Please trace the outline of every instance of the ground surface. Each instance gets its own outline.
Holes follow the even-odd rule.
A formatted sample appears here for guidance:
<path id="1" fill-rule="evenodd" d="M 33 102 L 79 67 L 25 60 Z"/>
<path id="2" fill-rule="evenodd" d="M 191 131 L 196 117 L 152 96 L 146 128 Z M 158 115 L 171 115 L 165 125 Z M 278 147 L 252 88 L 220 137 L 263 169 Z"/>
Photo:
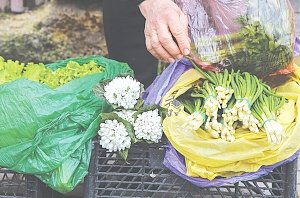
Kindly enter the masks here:
<path id="1" fill-rule="evenodd" d="M 37 9 L 21 14 L 0 14 L 0 21 L 1 26 L 0 31 L 0 55 L 6 58 L 10 58 L 26 62 L 34 61 L 35 62 L 53 62 L 54 60 L 65 59 L 69 57 L 75 57 L 94 54 L 107 55 L 106 48 L 102 25 L 102 18 L 101 5 L 100 1 L 87 1 L 88 3 L 80 3 L 80 1 L 63 1 L 59 0 L 60 4 L 55 1 L 50 2 Z"/>

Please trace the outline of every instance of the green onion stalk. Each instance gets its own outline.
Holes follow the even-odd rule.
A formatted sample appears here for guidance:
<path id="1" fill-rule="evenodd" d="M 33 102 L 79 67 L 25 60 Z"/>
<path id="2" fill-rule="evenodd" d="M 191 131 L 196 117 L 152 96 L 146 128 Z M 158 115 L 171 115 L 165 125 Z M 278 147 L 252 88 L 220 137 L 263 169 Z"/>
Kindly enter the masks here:
<path id="1" fill-rule="evenodd" d="M 202 98 L 203 102 L 204 100 L 203 104 L 206 116 L 208 117 L 208 120 L 214 119 L 218 119 L 217 118 L 218 109 L 221 108 L 219 103 L 217 99 L 217 93 L 214 85 L 208 81 L 206 79 L 201 87 L 195 88 L 193 93 L 190 95 L 193 97 Z"/>
<path id="2" fill-rule="evenodd" d="M 212 116 L 211 113 L 215 112 L 215 115 L 218 113 L 217 105 L 210 105 L 215 108 L 210 107 L 209 102 L 206 109 L 206 113 L 208 117 L 205 123 L 205 130 L 210 133 L 213 138 L 220 138 L 226 141 L 233 142 L 235 139 L 234 135 L 235 133 L 235 129 L 236 125 L 233 123 L 238 120 L 237 111 L 234 107 L 235 100 L 232 96 L 234 91 L 231 87 L 231 82 L 234 75 L 233 70 L 230 74 L 227 69 L 222 73 L 217 73 L 210 71 L 204 71 L 195 65 L 194 64 L 195 69 L 199 71 L 206 79 L 203 84 L 203 87 L 211 84 L 209 92 L 212 92 L 211 89 L 214 89 L 214 92 L 216 92 L 215 96 L 218 102 L 218 108 L 223 110 L 225 113 L 220 121 L 218 121 L 218 116 Z M 205 99 L 210 94 L 203 94 L 207 96 L 201 96 Z"/>
<path id="3" fill-rule="evenodd" d="M 232 80 L 232 75 L 233 71 L 231 74 L 227 71 L 229 70 L 226 70 L 222 73 L 215 73 L 218 81 L 218 84 L 216 84 L 216 90 L 218 95 L 217 98 L 220 104 L 221 106 L 222 104 L 222 108 L 226 108 L 227 106 L 228 101 L 230 100 L 234 92 L 230 85 Z"/>
<path id="4" fill-rule="evenodd" d="M 204 127 L 209 133 L 213 133 L 212 136 L 214 137 L 218 136 L 222 124 L 218 122 L 218 111 L 221 107 L 217 99 L 217 94 L 214 83 L 213 85 L 210 80 L 204 80 L 202 86 L 195 86 L 192 93 L 191 94 L 192 97 L 197 98 L 201 98 L 203 102 L 202 103 L 203 108 L 206 116 L 206 121 Z"/>
<path id="5" fill-rule="evenodd" d="M 224 118 L 222 118 L 223 120 L 221 122 L 223 123 L 222 128 L 220 135 L 221 139 L 222 139 L 229 142 L 233 142 L 235 139 L 235 135 L 234 137 L 236 124 L 230 125 L 229 125 L 225 122 L 224 122 Z"/>
<path id="6" fill-rule="evenodd" d="M 232 88 L 234 91 L 234 96 L 236 100 L 234 107 L 233 108 L 237 111 L 233 111 L 234 113 L 236 112 L 239 121 L 243 123 L 243 128 L 248 128 L 258 122 L 251 115 L 251 107 L 253 104 L 262 93 L 264 89 L 264 85 L 263 84 L 256 76 L 252 75 L 247 72 L 242 73 L 238 72 L 237 72 L 232 75 L 234 76 L 233 77 L 231 83 Z M 256 128 L 253 132 L 257 132 Z M 255 128 L 250 128 L 253 129 Z"/>
<path id="7" fill-rule="evenodd" d="M 190 114 L 187 118 L 187 119 L 184 126 L 182 127 L 188 127 L 192 129 L 193 130 L 197 130 L 202 126 L 206 119 L 206 116 L 204 108 L 202 104 L 202 102 L 201 98 L 193 98 L 191 99 L 178 99 L 180 103 L 184 106 L 185 111 Z"/>
<path id="8" fill-rule="evenodd" d="M 280 143 L 284 135 L 284 131 L 282 125 L 278 123 L 276 119 L 278 110 L 283 106 L 285 102 L 284 98 L 280 96 L 276 96 L 274 92 L 272 95 L 270 95 L 264 91 L 253 105 L 251 110 L 254 117 L 259 121 L 260 127 L 262 127 L 266 133 L 269 142 L 276 144 Z"/>
<path id="9" fill-rule="evenodd" d="M 227 108 L 223 109 L 222 117 L 223 119 L 224 124 L 228 126 L 233 126 L 235 122 L 239 120 L 237 110 L 234 105 L 235 105 L 236 101 L 233 97 L 228 103 Z"/>
<path id="10" fill-rule="evenodd" d="M 210 134 L 212 138 L 219 139 L 219 138 L 229 142 L 233 142 L 235 139 L 235 135 L 234 137 L 235 131 L 235 127 L 237 126 L 233 125 L 231 126 L 226 123 L 223 118 L 217 118 L 219 119 L 214 119 L 205 123 L 205 130 Z"/>
<path id="11" fill-rule="evenodd" d="M 226 68 L 223 73 L 214 72 L 210 71 L 205 71 L 196 66 L 192 61 L 194 68 L 200 72 L 207 80 L 215 86 L 215 88 L 217 95 L 217 99 L 220 105 L 220 108 L 226 108 L 227 106 L 228 101 L 230 100 L 232 96 L 234 91 L 231 87 L 231 83 L 233 71 L 233 69 L 231 73 L 230 74 Z"/>
<path id="12" fill-rule="evenodd" d="M 217 139 L 220 138 L 224 140 L 229 142 L 233 142 L 235 139 L 234 135 L 235 133 L 235 125 L 228 125 L 226 122 L 225 123 L 223 118 L 219 118 L 221 119 L 214 119 L 205 123 L 205 128 L 207 131 L 212 137 Z"/>

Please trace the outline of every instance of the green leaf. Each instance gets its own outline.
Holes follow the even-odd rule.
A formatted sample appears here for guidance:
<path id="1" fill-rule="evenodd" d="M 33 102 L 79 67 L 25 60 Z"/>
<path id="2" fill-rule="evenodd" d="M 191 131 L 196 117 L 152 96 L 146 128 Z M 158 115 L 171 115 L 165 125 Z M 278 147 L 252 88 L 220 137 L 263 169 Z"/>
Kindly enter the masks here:
<path id="1" fill-rule="evenodd" d="M 107 85 L 108 81 L 104 81 L 106 82 L 102 82 L 95 85 L 95 87 L 93 87 L 93 91 L 97 97 L 103 100 L 106 100 L 104 96 L 105 91 L 104 90 L 105 85 Z"/>
<path id="2" fill-rule="evenodd" d="M 226 45 L 222 46 L 218 49 L 218 53 L 222 59 L 230 59 L 231 64 L 229 65 L 233 68 L 239 69 L 243 71 L 248 71 L 261 77 L 265 76 L 276 71 L 277 70 L 285 68 L 293 59 L 291 47 L 290 45 L 281 45 L 278 38 L 274 34 L 270 33 L 266 26 L 259 21 L 254 19 L 250 19 L 246 16 L 240 16 L 237 20 L 241 25 L 241 29 L 237 32 L 225 35 L 217 36 L 213 38 L 214 42 L 219 43 L 224 40 L 226 41 L 230 40 L 232 44 L 229 50 Z M 201 59 L 207 59 L 212 61 L 211 64 L 220 64 L 220 62 L 214 62 L 214 60 L 201 55 Z M 221 63 L 222 66 L 227 66 L 223 64 L 225 63 Z M 282 48 L 282 50 L 278 50 L 278 48 Z M 269 56 L 272 58 L 265 58 Z M 279 57 L 284 57 L 283 59 Z"/>
<path id="3" fill-rule="evenodd" d="M 195 104 L 193 102 L 194 99 L 189 99 L 179 98 L 178 100 L 184 107 L 187 112 L 187 113 L 192 114 L 195 110 Z"/>
<path id="4" fill-rule="evenodd" d="M 47 70 L 46 69 L 45 65 L 41 64 L 36 65 L 38 64 L 29 63 L 25 68 L 23 74 L 24 77 L 30 80 L 38 82 L 40 81 L 42 73 L 43 73 Z"/>
<path id="5" fill-rule="evenodd" d="M 135 104 L 134 109 L 138 109 L 142 108 L 143 104 L 144 104 L 144 100 L 140 99 L 138 99 L 136 105 Z"/>
<path id="6" fill-rule="evenodd" d="M 117 121 L 122 123 L 124 124 L 129 136 L 131 139 L 132 144 L 136 143 L 137 141 L 136 137 L 135 136 L 134 129 L 133 125 L 129 122 L 123 119 L 116 114 L 117 113 L 112 112 L 110 113 L 104 113 L 102 114 L 102 118 L 101 122 L 105 122 L 105 120 L 117 120 Z"/>
<path id="7" fill-rule="evenodd" d="M 120 107 L 114 104 L 110 104 L 106 99 L 104 96 L 105 91 L 104 88 L 108 83 L 112 81 L 113 80 L 105 80 L 107 81 L 102 81 L 102 82 L 97 84 L 93 89 L 93 91 L 97 97 L 104 100 L 108 103 L 114 108 L 112 109 L 122 109 L 122 107 Z M 142 107 L 144 103 L 145 102 L 141 99 L 139 99 L 137 102 L 137 103 L 132 110 L 138 109 Z M 140 84 L 140 98 L 142 94 L 144 90 L 144 85 L 142 84 Z M 128 74 L 121 74 L 123 75 L 119 75 L 116 77 L 114 78 L 123 77 L 132 76 Z"/>
<path id="8" fill-rule="evenodd" d="M 130 149 L 124 149 L 126 150 L 118 151 L 118 155 L 123 159 L 126 161 L 127 161 L 129 150 Z"/>
<path id="9" fill-rule="evenodd" d="M 137 117 L 138 115 L 148 111 L 152 111 L 156 109 L 158 109 L 159 114 L 163 119 L 166 116 L 167 112 L 167 110 L 166 109 L 161 107 L 158 105 L 153 105 L 149 106 L 146 106 L 137 110 L 137 112 L 133 114 L 133 118 L 136 119 L 137 119 Z"/>

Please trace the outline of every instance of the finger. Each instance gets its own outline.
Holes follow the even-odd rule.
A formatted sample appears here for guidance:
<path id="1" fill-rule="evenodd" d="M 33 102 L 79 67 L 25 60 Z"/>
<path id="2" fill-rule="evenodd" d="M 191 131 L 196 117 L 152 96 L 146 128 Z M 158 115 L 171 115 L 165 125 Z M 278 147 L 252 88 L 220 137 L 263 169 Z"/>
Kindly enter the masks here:
<path id="1" fill-rule="evenodd" d="M 145 36 L 146 47 L 149 52 L 156 58 L 159 60 L 161 60 L 161 56 L 160 58 L 159 55 L 156 53 L 151 44 L 150 37 L 148 34 L 147 36 Z"/>
<path id="2" fill-rule="evenodd" d="M 187 14 L 186 16 L 183 12 L 181 16 L 180 14 L 180 19 L 182 22 L 183 26 L 185 30 L 186 36 L 187 34 L 189 46 L 191 45 L 191 39 L 189 35 L 189 31 L 188 29 L 189 25 L 188 20 Z M 189 49 L 190 51 L 190 48 Z"/>
<path id="3" fill-rule="evenodd" d="M 183 55 L 187 55 L 190 53 L 190 49 L 189 38 L 187 34 L 187 28 L 186 23 L 184 26 L 186 26 L 186 27 L 183 27 L 181 23 L 178 23 L 178 21 L 171 19 L 173 20 L 169 20 L 169 27 L 172 34 L 175 38 L 179 47 L 179 48 Z"/>
<path id="4" fill-rule="evenodd" d="M 180 16 L 180 21 L 183 27 L 184 27 L 185 33 L 188 37 L 189 36 L 188 27 L 188 19 L 187 14 L 186 16 L 183 12 Z M 191 42 L 189 37 L 189 44 Z"/>
<path id="5" fill-rule="evenodd" d="M 151 45 L 156 54 L 164 60 L 168 61 L 169 62 L 174 62 L 174 58 L 165 50 L 159 40 L 157 33 L 153 31 L 151 34 L 150 39 Z"/>
<path id="6" fill-rule="evenodd" d="M 177 44 L 176 43 L 173 39 L 172 35 L 169 30 L 168 26 L 164 25 L 160 25 L 157 30 L 158 37 L 160 42 L 163 47 L 173 58 L 178 59 L 182 58 L 182 54 Z"/>

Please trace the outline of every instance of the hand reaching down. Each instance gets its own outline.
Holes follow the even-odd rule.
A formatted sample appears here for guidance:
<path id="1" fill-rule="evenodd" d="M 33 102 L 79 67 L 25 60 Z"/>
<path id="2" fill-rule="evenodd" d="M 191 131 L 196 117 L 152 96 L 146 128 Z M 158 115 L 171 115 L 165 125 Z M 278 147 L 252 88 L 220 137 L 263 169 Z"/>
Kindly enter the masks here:
<path id="1" fill-rule="evenodd" d="M 145 26 L 145 30 L 146 46 L 148 50 L 152 55 L 161 60 L 169 62 L 173 62 L 175 59 L 179 59 L 186 55 L 190 54 L 190 40 L 188 36 L 188 21 L 186 16 L 174 2 L 170 0 L 146 0 L 140 4 L 139 7 L 142 13 L 146 20 Z"/>

